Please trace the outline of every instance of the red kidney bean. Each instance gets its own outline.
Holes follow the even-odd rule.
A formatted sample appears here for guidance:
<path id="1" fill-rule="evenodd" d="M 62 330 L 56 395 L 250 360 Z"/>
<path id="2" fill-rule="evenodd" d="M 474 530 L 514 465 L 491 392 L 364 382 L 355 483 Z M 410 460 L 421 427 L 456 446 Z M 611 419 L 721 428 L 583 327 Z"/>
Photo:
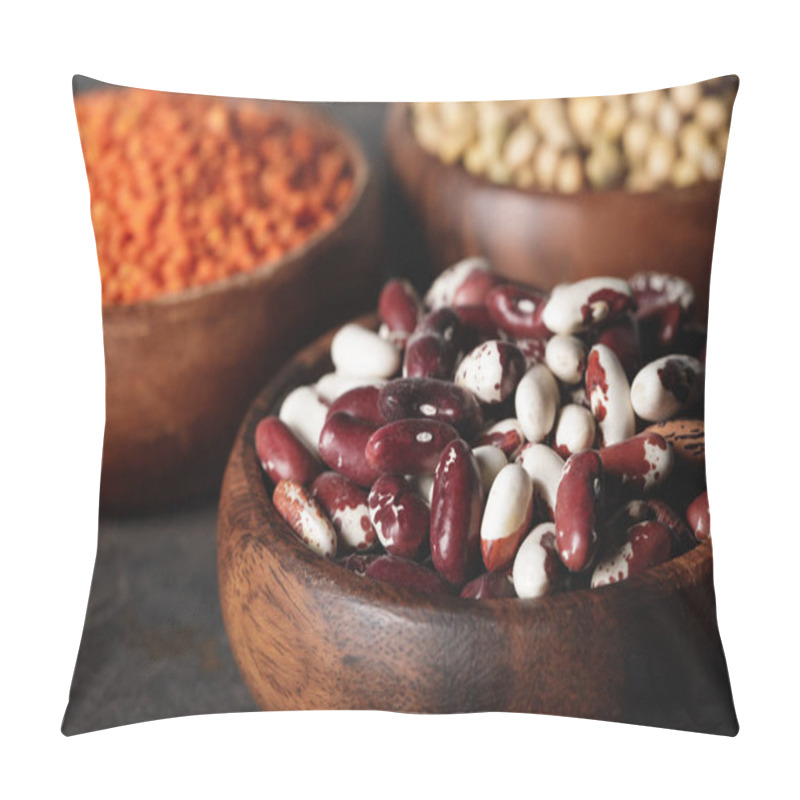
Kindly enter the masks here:
<path id="1" fill-rule="evenodd" d="M 497 572 L 483 573 L 464 585 L 460 593 L 460 597 L 468 599 L 500 599 L 517 597 L 509 572 Z"/>
<path id="2" fill-rule="evenodd" d="M 374 431 L 365 445 L 365 456 L 370 468 L 381 474 L 410 475 L 433 473 L 441 453 L 447 443 L 458 437 L 457 431 L 449 424 L 435 420 L 411 419 L 404 419 L 383 426 Z"/>
<path id="3" fill-rule="evenodd" d="M 276 417 L 270 416 L 259 421 L 255 433 L 255 446 L 257 455 L 263 469 L 274 483 L 291 478 L 301 484 L 309 484 L 319 474 L 321 467 L 317 459 L 300 441 L 285 424 Z"/>
<path id="4" fill-rule="evenodd" d="M 580 571 L 587 567 L 593 555 L 597 541 L 596 521 L 603 488 L 601 459 L 596 451 L 588 450 L 573 455 L 566 461 L 558 487 L 556 496 L 555 519 L 557 549 L 562 561 L 571 572 Z"/>
<path id="5" fill-rule="evenodd" d="M 547 338 L 552 334 L 541 319 L 548 295 L 538 290 L 507 284 L 491 289 L 486 298 L 486 305 L 492 318 L 500 329 L 515 338 L 528 339 Z"/>
<path id="6" fill-rule="evenodd" d="M 431 311 L 421 317 L 415 330 L 416 334 L 433 333 L 437 334 L 449 342 L 458 347 L 461 325 L 459 315 L 453 308 L 443 307 Z"/>
<path id="7" fill-rule="evenodd" d="M 381 388 L 378 397 L 378 406 L 380 414 L 386 422 L 412 418 L 421 418 L 437 420 L 450 424 L 462 435 L 469 438 L 475 435 L 483 425 L 483 414 L 480 406 L 475 397 L 468 391 L 450 382 L 429 378 L 399 378 L 389 382 Z"/>
<path id="8" fill-rule="evenodd" d="M 466 280 L 475 272 L 490 273 L 490 265 L 485 258 L 478 256 L 472 256 L 463 259 L 450 266 L 435 278 L 424 298 L 427 306 L 434 309 L 444 306 L 451 306 L 456 292 Z"/>
<path id="9" fill-rule="evenodd" d="M 627 542 L 620 548 L 598 562 L 592 574 L 591 587 L 595 588 L 623 580 L 640 573 L 669 559 L 672 545 L 670 531 L 659 522 L 652 520 L 638 523 L 630 528 L 627 535 Z"/>
<path id="10" fill-rule="evenodd" d="M 380 474 L 368 461 L 365 455 L 365 449 L 371 436 L 377 429 L 375 425 L 342 411 L 330 415 L 321 432 L 319 446 L 321 458 L 328 467 L 344 475 L 363 487 L 370 487 Z"/>
<path id="11" fill-rule="evenodd" d="M 442 335 L 434 332 L 420 332 L 412 335 L 408 341 L 405 352 L 403 366 L 403 377 L 426 377 L 447 380 L 452 379 L 458 352 L 455 344 L 451 341 L 446 340 Z"/>
<path id="12" fill-rule="evenodd" d="M 476 447 L 488 445 L 498 447 L 510 461 L 516 458 L 526 441 L 525 436 L 518 420 L 513 416 L 491 425 L 484 429 L 475 440 L 474 445 Z"/>
<path id="13" fill-rule="evenodd" d="M 377 543 L 377 535 L 370 520 L 367 491 L 344 476 L 334 472 L 325 472 L 316 477 L 311 487 L 311 493 L 332 521 L 338 535 L 340 549 L 362 551 L 371 549 Z"/>
<path id="14" fill-rule="evenodd" d="M 525 372 L 526 362 L 522 352 L 512 343 L 499 340 L 493 340 L 482 343 L 465 356 L 456 370 L 455 379 L 456 385 L 467 389 L 483 403 L 491 405 L 501 403 L 512 395 Z"/>
<path id="15" fill-rule="evenodd" d="M 378 402 L 381 386 L 368 385 L 357 387 L 345 392 L 331 403 L 328 411 L 327 418 L 338 412 L 345 412 L 358 419 L 379 426 L 386 422 L 379 409 Z"/>
<path id="16" fill-rule="evenodd" d="M 636 523 L 654 518 L 654 513 L 648 506 L 647 501 L 637 499 L 629 501 L 615 510 L 598 523 L 599 537 L 603 551 L 610 552 L 625 543 L 628 530 Z"/>
<path id="17" fill-rule="evenodd" d="M 648 515 L 663 525 L 670 531 L 672 539 L 672 549 L 671 556 L 681 555 L 694 547 L 696 542 L 691 530 L 682 517 L 676 512 L 672 506 L 662 500 L 650 498 L 645 503 Z"/>
<path id="18" fill-rule="evenodd" d="M 703 542 L 710 539 L 710 518 L 708 498 L 708 493 L 705 491 L 694 499 L 687 508 L 686 517 L 694 536 L 698 542 Z"/>
<path id="19" fill-rule="evenodd" d="M 407 280 L 395 278 L 388 281 L 384 286 L 380 294 L 378 306 L 379 316 L 388 329 L 394 341 L 402 345 L 414 331 L 418 323 L 422 308 L 422 302 L 413 286 Z"/>
<path id="20" fill-rule="evenodd" d="M 628 282 L 631 289 L 638 313 L 645 313 L 677 303 L 689 317 L 695 306 L 695 293 L 690 283 L 681 277 L 673 275 L 653 272 L 640 272 L 631 277 Z"/>
<path id="21" fill-rule="evenodd" d="M 676 344 L 685 315 L 684 311 L 678 303 L 672 303 L 661 307 L 651 309 L 645 312 L 638 312 L 637 317 L 645 344 L 645 351 L 649 354 L 668 351 Z"/>
<path id="22" fill-rule="evenodd" d="M 471 305 L 467 306 L 461 306 L 454 309 L 460 321 L 460 343 L 466 349 L 471 349 L 486 340 L 502 338 L 502 334 L 491 317 L 486 305 Z"/>
<path id="23" fill-rule="evenodd" d="M 598 333 L 595 343 L 607 346 L 618 358 L 630 381 L 642 365 L 642 347 L 638 320 L 630 313 L 626 313 L 613 320 Z"/>
<path id="24" fill-rule="evenodd" d="M 602 448 L 598 451 L 604 473 L 617 490 L 626 494 L 633 493 L 638 495 L 645 493 L 662 484 L 670 474 L 674 463 L 674 451 L 665 438 L 656 433 L 646 432 L 619 443 Z"/>
<path id="25" fill-rule="evenodd" d="M 693 314 L 695 306 L 695 294 L 691 285 L 684 279 L 676 276 L 650 272 L 643 272 L 635 275 L 629 279 L 636 306 L 636 316 L 640 324 L 644 353 L 649 361 L 674 346 L 684 322 Z"/>
<path id="26" fill-rule="evenodd" d="M 412 559 L 420 556 L 428 539 L 430 522 L 430 512 L 426 503 L 414 490 L 405 478 L 398 475 L 384 475 L 377 479 L 369 492 L 368 503 L 371 522 L 381 543 L 388 552 L 399 557 Z"/>
<path id="27" fill-rule="evenodd" d="M 335 557 L 337 549 L 337 535 L 333 525 L 306 488 L 296 481 L 290 479 L 279 481 L 274 490 L 272 501 L 275 508 L 297 536 L 307 545 L 321 555 L 330 558 Z"/>
<path id="28" fill-rule="evenodd" d="M 480 529 L 484 506 L 484 490 L 478 465 L 467 443 L 460 438 L 448 443 L 442 452 L 435 471 L 433 495 L 431 505 L 430 540 L 432 560 L 435 568 L 445 579 L 456 585 L 462 585 L 474 576 L 479 569 L 481 561 L 480 542 Z"/>
<path id="29" fill-rule="evenodd" d="M 492 289 L 503 283 L 503 278 L 490 270 L 482 269 L 473 269 L 455 290 L 452 301 L 452 306 L 456 308 L 463 306 L 485 305 L 487 296 Z"/>

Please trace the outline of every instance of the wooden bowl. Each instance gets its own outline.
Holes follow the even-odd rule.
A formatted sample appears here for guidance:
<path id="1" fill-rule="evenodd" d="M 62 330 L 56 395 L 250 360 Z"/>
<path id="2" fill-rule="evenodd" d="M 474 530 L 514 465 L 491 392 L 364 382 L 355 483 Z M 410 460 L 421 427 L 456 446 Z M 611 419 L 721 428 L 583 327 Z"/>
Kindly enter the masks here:
<path id="1" fill-rule="evenodd" d="M 218 572 L 222 612 L 231 647 L 245 681 L 261 709 L 380 709 L 410 712 L 518 711 L 585 717 L 733 735 L 738 729 L 716 618 L 710 545 L 702 545 L 681 557 L 623 583 L 531 600 L 480 601 L 430 597 L 358 576 L 314 553 L 298 540 L 272 506 L 253 447 L 255 426 L 294 386 L 312 381 L 329 368 L 330 333 L 292 359 L 258 396 L 242 424 L 225 473 L 218 517 Z"/>
<path id="2" fill-rule="evenodd" d="M 379 217 L 377 190 L 360 146 L 343 130 L 322 115 L 290 103 L 281 103 L 281 112 L 310 128 L 336 136 L 354 165 L 354 193 L 332 229 L 314 235 L 281 260 L 218 282 L 134 305 L 103 307 L 103 322 L 106 374 L 106 419 L 100 497 L 101 511 L 118 513 L 171 506 L 219 489 L 222 474 L 239 422 L 256 393 L 275 369 L 294 351 L 336 323 L 374 305 L 379 279 Z"/>
<path id="3" fill-rule="evenodd" d="M 412 133 L 409 104 L 392 105 L 386 119 L 386 144 L 392 169 L 413 212 L 421 221 L 434 273 L 468 255 L 486 255 L 495 270 L 509 278 L 545 288 L 599 274 L 611 274 L 625 278 L 645 269 L 680 275 L 691 282 L 697 295 L 698 320 L 706 320 L 709 283 L 721 181 L 703 182 L 683 189 L 671 188 L 635 193 L 622 189 L 583 192 L 569 195 L 505 187 L 475 176 L 459 166 L 449 166 L 423 150 Z"/>

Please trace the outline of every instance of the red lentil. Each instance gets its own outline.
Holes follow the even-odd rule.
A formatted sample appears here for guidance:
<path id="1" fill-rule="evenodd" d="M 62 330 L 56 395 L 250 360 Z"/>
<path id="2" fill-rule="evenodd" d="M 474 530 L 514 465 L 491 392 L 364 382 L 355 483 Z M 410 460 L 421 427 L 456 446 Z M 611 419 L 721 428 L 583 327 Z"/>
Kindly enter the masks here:
<path id="1" fill-rule="evenodd" d="M 278 259 L 303 243 L 310 235 L 329 228 L 353 194 L 353 166 L 333 136 L 305 129 L 278 109 L 249 101 L 233 103 L 219 98 L 128 89 L 92 92 L 76 96 L 75 106 L 91 193 L 91 211 L 96 239 L 104 304 L 129 304 L 223 279 Z"/>

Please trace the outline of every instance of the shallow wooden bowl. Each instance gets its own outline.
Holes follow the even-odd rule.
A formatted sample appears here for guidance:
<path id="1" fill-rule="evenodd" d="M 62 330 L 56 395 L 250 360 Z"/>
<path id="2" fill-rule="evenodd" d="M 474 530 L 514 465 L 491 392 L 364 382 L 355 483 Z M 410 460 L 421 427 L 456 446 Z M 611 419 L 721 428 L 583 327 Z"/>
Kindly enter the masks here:
<path id="1" fill-rule="evenodd" d="M 343 319 L 374 305 L 378 284 L 379 223 L 376 188 L 362 150 L 346 132 L 320 114 L 287 102 L 280 111 L 315 130 L 334 134 L 353 162 L 355 175 L 353 198 L 341 212 L 334 228 L 318 234 L 279 261 L 229 279 L 130 306 L 108 306 L 102 309 L 106 372 L 106 419 L 101 482 L 101 511 L 114 513 L 168 507 L 219 489 L 225 463 L 244 412 L 264 382 L 292 352 Z"/>
<path id="2" fill-rule="evenodd" d="M 225 473 L 218 517 L 218 574 L 223 619 L 239 669 L 262 710 L 320 709 L 380 709 L 410 712 L 514 711 L 579 716 L 733 735 L 738 729 L 716 618 L 710 545 L 701 545 L 688 554 L 620 584 L 532 600 L 480 601 L 429 597 L 358 576 L 315 554 L 297 539 L 272 506 L 253 447 L 255 426 L 294 386 L 312 381 L 329 368 L 330 333 L 292 359 L 258 396 L 242 424 Z"/>
<path id="3" fill-rule="evenodd" d="M 611 274 L 625 278 L 641 270 L 663 271 L 683 276 L 693 284 L 697 295 L 699 321 L 707 315 L 709 283 L 721 181 L 705 182 L 683 189 L 668 188 L 639 194 L 620 189 L 563 195 L 501 186 L 470 174 L 460 166 L 449 166 L 427 153 L 412 135 L 409 104 L 391 106 L 387 116 L 386 143 L 392 169 L 413 212 L 423 226 L 427 248 L 435 273 L 466 255 L 485 255 L 494 269 L 509 278 L 549 289 L 558 283 L 601 274 Z"/>

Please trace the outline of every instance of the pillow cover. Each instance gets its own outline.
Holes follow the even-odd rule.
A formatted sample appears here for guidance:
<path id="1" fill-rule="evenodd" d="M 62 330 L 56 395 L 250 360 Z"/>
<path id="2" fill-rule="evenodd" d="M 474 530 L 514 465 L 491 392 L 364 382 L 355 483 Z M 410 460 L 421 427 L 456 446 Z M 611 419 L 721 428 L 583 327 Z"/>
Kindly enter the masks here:
<path id="1" fill-rule="evenodd" d="M 737 78 L 731 77 L 635 95 L 510 102 L 385 104 L 294 104 L 132 90 L 75 77 L 75 105 L 89 183 L 102 289 L 107 392 L 98 553 L 87 617 L 63 728 L 69 734 L 167 716 L 253 709 L 364 708 L 435 713 L 499 710 L 569 715 L 731 735 L 739 730 L 716 619 L 704 447 L 703 396 L 709 279 L 721 180 Z"/>

